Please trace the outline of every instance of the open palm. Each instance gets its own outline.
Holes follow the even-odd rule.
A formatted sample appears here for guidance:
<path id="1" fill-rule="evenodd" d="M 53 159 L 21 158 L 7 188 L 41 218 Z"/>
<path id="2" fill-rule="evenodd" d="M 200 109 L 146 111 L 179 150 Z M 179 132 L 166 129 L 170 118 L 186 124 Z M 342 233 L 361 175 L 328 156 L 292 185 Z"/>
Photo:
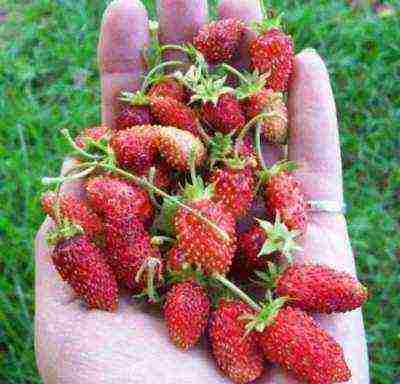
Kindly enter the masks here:
<path id="1" fill-rule="evenodd" d="M 51 223 L 47 218 L 36 236 L 36 353 L 39 370 L 46 384 L 158 383 L 229 383 L 216 369 L 205 346 L 200 346 L 189 352 L 181 352 L 170 343 L 165 326 L 161 318 L 123 296 L 117 314 L 93 310 L 89 311 L 76 299 L 71 289 L 58 275 L 51 262 L 51 252 L 43 238 Z M 335 106 L 326 68 L 318 55 L 310 49 L 297 54 L 289 96 L 290 130 L 289 157 L 301 166 L 296 175 L 304 186 L 307 198 L 311 200 L 331 200 L 342 202 L 342 181 L 340 151 Z M 117 108 L 115 100 L 121 90 L 136 90 L 146 69 L 140 52 L 149 41 L 148 19 L 145 7 L 137 0 L 120 0 L 112 2 L 104 14 L 99 50 L 102 90 L 102 121 L 111 127 Z M 344 217 L 340 214 L 326 213 L 312 213 L 302 252 L 295 260 L 320 262 L 355 274 L 355 268 Z M 342 346 L 353 376 L 351 383 L 363 384 L 369 383 L 366 346 L 361 310 L 349 313 L 318 318 L 322 325 Z M 181 43 L 190 41 L 207 18 L 207 2 L 203 0 L 158 0 L 161 43 Z M 261 11 L 257 0 L 222 0 L 218 10 L 220 18 L 237 17 L 247 21 L 261 18 Z M 260 383 L 297 383 L 294 379 L 273 366 Z M 265 152 L 269 162 L 277 160 L 279 153 L 278 148 L 268 147 Z M 78 181 L 63 187 L 77 193 L 83 193 Z"/>

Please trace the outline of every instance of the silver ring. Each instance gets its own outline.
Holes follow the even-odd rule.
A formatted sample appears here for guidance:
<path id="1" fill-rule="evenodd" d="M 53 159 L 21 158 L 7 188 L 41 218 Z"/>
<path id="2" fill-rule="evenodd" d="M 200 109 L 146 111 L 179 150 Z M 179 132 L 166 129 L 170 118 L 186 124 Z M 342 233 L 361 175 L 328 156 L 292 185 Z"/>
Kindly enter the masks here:
<path id="1" fill-rule="evenodd" d="M 338 213 L 345 214 L 347 210 L 347 208 L 346 204 L 342 204 L 336 201 L 324 200 L 311 200 L 313 201 L 308 201 L 307 206 L 308 204 L 308 210 L 312 212 L 321 212 Z"/>

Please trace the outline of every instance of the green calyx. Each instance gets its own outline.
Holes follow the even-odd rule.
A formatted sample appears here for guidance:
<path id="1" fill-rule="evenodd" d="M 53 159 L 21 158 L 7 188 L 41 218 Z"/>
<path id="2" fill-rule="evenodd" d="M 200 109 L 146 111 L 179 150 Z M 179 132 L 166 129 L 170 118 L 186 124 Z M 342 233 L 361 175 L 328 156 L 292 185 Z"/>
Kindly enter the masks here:
<path id="1" fill-rule="evenodd" d="M 119 100 L 129 103 L 135 106 L 143 106 L 148 105 L 150 104 L 150 100 L 148 96 L 147 97 L 143 91 L 137 91 L 136 93 L 126 92 L 121 92 L 121 96 Z"/>
<path id="2" fill-rule="evenodd" d="M 80 226 L 75 224 L 69 220 L 62 217 L 61 220 L 57 224 L 56 228 L 48 231 L 46 235 L 46 240 L 49 245 L 56 245 L 60 241 L 69 239 L 75 236 L 84 234 L 84 229 Z"/>
<path id="3" fill-rule="evenodd" d="M 255 273 L 260 280 L 255 280 L 254 282 L 258 285 L 264 288 L 271 289 L 271 290 L 276 288 L 277 281 L 284 269 L 276 265 L 275 263 L 268 261 L 267 266 L 265 271 L 255 271 Z"/>
<path id="4" fill-rule="evenodd" d="M 280 221 L 280 216 L 278 213 L 276 216 L 275 223 L 273 224 L 267 221 L 256 219 L 261 227 L 264 231 L 266 235 L 267 239 L 264 244 L 258 256 L 269 255 L 274 252 L 281 252 L 285 256 L 289 263 L 293 262 L 292 261 L 292 255 L 293 253 L 302 249 L 295 241 L 297 237 L 301 235 L 301 231 L 295 230 L 290 231 L 284 223 Z"/>
<path id="5" fill-rule="evenodd" d="M 282 21 L 283 13 L 282 13 L 275 17 L 268 17 L 264 11 L 264 17 L 262 21 L 260 22 L 255 22 L 251 23 L 251 27 L 257 34 L 258 35 L 262 35 L 271 29 L 282 29 Z"/>
<path id="6" fill-rule="evenodd" d="M 289 300 L 285 297 L 280 297 L 272 300 L 272 296 L 269 291 L 267 294 L 267 303 L 263 304 L 260 312 L 256 315 L 245 315 L 240 318 L 249 321 L 246 325 L 246 335 L 252 331 L 255 330 L 259 332 L 264 332 L 265 328 L 272 324 L 281 309 L 285 304 Z"/>
<path id="7" fill-rule="evenodd" d="M 262 74 L 261 75 L 257 69 L 253 72 L 246 72 L 248 71 L 241 72 L 229 65 L 225 63 L 221 65 L 221 69 L 226 73 L 227 72 L 232 74 L 236 76 L 240 81 L 240 85 L 236 88 L 234 92 L 237 99 L 242 100 L 247 98 L 263 90 L 267 84 L 267 80 L 270 75 L 270 71 Z"/>
<path id="8" fill-rule="evenodd" d="M 259 174 L 259 177 L 262 182 L 266 182 L 272 177 L 277 175 L 282 172 L 292 172 L 299 168 L 298 167 L 298 166 L 295 162 L 283 160 L 283 161 L 278 162 L 268 169 L 268 168 L 263 169 Z"/>
<path id="9" fill-rule="evenodd" d="M 211 166 L 212 168 L 218 161 L 223 161 L 229 157 L 232 153 L 233 149 L 233 143 L 231 134 L 225 135 L 219 132 L 217 132 L 210 140 L 208 143 L 209 149 L 209 154 Z"/>

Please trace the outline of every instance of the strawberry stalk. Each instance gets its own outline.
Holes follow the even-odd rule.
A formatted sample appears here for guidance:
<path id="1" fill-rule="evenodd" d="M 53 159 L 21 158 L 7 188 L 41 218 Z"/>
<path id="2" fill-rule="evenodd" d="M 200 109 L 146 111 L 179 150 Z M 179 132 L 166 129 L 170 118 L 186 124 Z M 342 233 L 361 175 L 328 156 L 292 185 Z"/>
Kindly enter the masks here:
<path id="1" fill-rule="evenodd" d="M 55 178 L 47 177 L 43 177 L 41 182 L 45 185 L 56 184 L 60 184 L 67 181 L 70 181 L 78 179 L 83 178 L 89 175 L 96 169 L 96 165 L 95 165 L 88 168 L 81 172 L 77 173 L 73 175 L 57 177 Z M 87 164 L 85 165 L 90 164 L 90 163 L 85 163 Z M 76 168 L 72 169 L 75 170 Z"/>
<path id="2" fill-rule="evenodd" d="M 219 282 L 227 288 L 237 296 L 245 302 L 256 311 L 259 312 L 263 309 L 244 292 L 224 276 L 216 272 L 214 272 L 212 276 Z"/>
<path id="3" fill-rule="evenodd" d="M 221 63 L 221 68 L 222 68 L 233 74 L 239 78 L 240 80 L 246 84 L 249 84 L 250 82 L 242 73 L 233 67 L 225 63 L 223 63 L 222 65 Z"/>
<path id="4" fill-rule="evenodd" d="M 153 236 L 151 240 L 151 244 L 157 246 L 158 246 L 162 245 L 166 243 L 170 243 L 173 244 L 176 240 L 170 237 L 164 236 Z"/>
<path id="5" fill-rule="evenodd" d="M 265 171 L 267 168 L 263 155 L 261 145 L 261 133 L 262 127 L 260 122 L 257 122 L 255 134 L 255 144 L 257 155 L 258 158 L 261 166 Z"/>
<path id="6" fill-rule="evenodd" d="M 160 300 L 154 286 L 154 280 L 157 267 L 159 266 L 161 262 L 158 258 L 150 257 L 147 261 L 143 263 L 143 264 L 137 273 L 135 277 L 135 282 L 139 284 L 142 274 L 147 270 L 147 289 L 146 293 L 150 299 L 151 303 L 156 303 Z"/>
<path id="7" fill-rule="evenodd" d="M 152 191 L 160 196 L 173 202 L 182 208 L 186 210 L 205 223 L 218 233 L 222 240 L 223 240 L 229 243 L 230 239 L 229 235 L 213 222 L 204 216 L 196 210 L 191 208 L 177 199 L 171 196 L 162 190 L 158 188 L 151 183 L 144 177 L 139 177 L 132 174 L 109 164 L 99 164 L 105 169 L 117 173 L 126 178 L 133 181 L 148 190 Z"/>
<path id="8" fill-rule="evenodd" d="M 98 160 L 100 158 L 98 155 L 94 155 L 87 152 L 83 149 L 76 145 L 75 141 L 74 141 L 70 135 L 69 131 L 66 129 L 62 129 L 61 132 L 62 134 L 75 151 L 76 151 L 82 156 L 88 159 L 94 160 Z"/>

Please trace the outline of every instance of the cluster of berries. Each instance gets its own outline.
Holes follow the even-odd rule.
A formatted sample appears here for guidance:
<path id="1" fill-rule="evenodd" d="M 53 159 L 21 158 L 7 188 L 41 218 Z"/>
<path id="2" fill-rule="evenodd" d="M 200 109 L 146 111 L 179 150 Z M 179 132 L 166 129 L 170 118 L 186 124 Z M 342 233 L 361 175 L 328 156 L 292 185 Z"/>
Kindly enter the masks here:
<path id="1" fill-rule="evenodd" d="M 68 174 L 58 178 L 44 178 L 46 183 L 56 183 L 56 189 L 42 195 L 43 210 L 52 217 L 56 226 L 47 236 L 55 246 L 51 257 L 59 274 L 86 303 L 90 309 L 117 311 L 119 289 L 123 287 L 148 303 L 162 307 L 171 342 L 185 350 L 195 346 L 207 329 L 214 359 L 219 369 L 235 383 L 248 383 L 261 376 L 266 368 L 265 361 L 276 363 L 306 382 L 314 384 L 343 382 L 352 377 L 340 345 L 313 320 L 309 313 L 347 312 L 361 306 L 368 297 L 366 288 L 352 276 L 325 266 L 293 263 L 291 256 L 299 247 L 297 240 L 307 231 L 307 205 L 300 186 L 291 173 L 294 164 L 284 161 L 267 168 L 263 159 L 262 140 L 282 146 L 287 138 L 287 112 L 285 97 L 293 65 L 294 50 L 291 38 L 282 31 L 277 23 L 265 20 L 257 25 L 258 35 L 250 45 L 251 73 L 230 66 L 237 55 L 247 27 L 238 19 L 229 19 L 207 24 L 201 29 L 191 45 L 163 46 L 153 40 L 151 66 L 140 91 L 121 95 L 121 108 L 112 130 L 104 126 L 86 129 L 74 140 L 64 131 L 79 162 Z M 61 183 L 83 178 L 85 193 L 77 195 L 59 191 Z M 162 62 L 162 52 L 177 49 L 187 54 L 189 64 L 175 61 Z M 264 206 L 263 218 L 256 218 L 253 209 L 256 200 Z M 184 69 L 164 74 L 165 67 L 180 66 Z M 261 285 L 266 298 L 256 298 Z M 239 230 L 243 221 L 250 223 L 245 231 Z"/>

